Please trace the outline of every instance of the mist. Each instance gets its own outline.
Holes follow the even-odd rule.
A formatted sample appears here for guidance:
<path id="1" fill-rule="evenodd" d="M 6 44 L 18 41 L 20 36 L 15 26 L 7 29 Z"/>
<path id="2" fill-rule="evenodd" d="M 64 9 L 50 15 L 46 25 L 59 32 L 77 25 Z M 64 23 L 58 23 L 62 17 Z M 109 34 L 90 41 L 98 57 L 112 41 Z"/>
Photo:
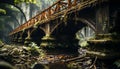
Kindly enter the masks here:
<path id="1" fill-rule="evenodd" d="M 49 6 L 53 4 L 56 0 L 36 0 L 36 1 L 35 5 L 34 3 L 23 3 L 17 4 L 17 7 L 13 5 L 4 3 L 0 3 L 0 10 L 1 8 L 5 10 L 6 13 L 5 14 L 1 13 L 0 14 L 0 25 L 1 23 L 0 28 L 0 40 L 4 42 L 5 43 L 10 43 L 9 34 L 11 31 L 18 27 L 22 24 L 23 24 L 31 18 L 33 17 L 42 11 Z"/>

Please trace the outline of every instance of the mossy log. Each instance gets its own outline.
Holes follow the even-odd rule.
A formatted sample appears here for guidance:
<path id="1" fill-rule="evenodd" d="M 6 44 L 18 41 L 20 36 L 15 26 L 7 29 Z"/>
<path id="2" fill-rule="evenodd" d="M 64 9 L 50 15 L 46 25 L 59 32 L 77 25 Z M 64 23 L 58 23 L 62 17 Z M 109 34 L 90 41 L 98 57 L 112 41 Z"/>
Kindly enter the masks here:
<path id="1" fill-rule="evenodd" d="M 87 56 L 95 58 L 93 57 L 96 57 L 100 59 L 112 59 L 119 58 L 120 57 L 120 53 L 118 52 L 108 52 L 96 51 L 87 51 L 86 54 Z"/>
<path id="2" fill-rule="evenodd" d="M 88 56 L 92 56 L 95 57 L 96 56 L 101 59 L 105 59 L 118 58 L 120 57 L 120 52 L 119 54 L 120 50 L 120 47 L 119 46 L 120 40 L 110 39 L 100 39 L 96 40 L 89 40 L 88 42 L 89 44 L 87 54 Z"/>

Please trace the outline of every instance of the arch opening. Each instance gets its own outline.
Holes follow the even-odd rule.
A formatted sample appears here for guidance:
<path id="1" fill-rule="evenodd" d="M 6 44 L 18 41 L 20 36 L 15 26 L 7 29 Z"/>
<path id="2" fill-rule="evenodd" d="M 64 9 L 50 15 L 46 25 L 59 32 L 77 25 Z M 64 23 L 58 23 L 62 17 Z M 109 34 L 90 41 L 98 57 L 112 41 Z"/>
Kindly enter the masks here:
<path id="1" fill-rule="evenodd" d="M 78 45 L 79 44 L 82 48 L 83 47 L 88 45 L 87 41 L 91 39 L 95 38 L 95 31 L 88 26 L 83 27 L 82 29 L 78 30 L 77 34 L 76 32 L 76 37 L 79 41 Z"/>

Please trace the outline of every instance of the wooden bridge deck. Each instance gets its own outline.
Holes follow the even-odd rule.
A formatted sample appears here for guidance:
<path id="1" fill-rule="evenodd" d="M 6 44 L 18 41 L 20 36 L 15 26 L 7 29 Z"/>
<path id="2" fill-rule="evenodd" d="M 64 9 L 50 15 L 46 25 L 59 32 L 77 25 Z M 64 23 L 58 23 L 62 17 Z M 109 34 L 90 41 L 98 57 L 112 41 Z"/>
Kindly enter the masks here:
<path id="1" fill-rule="evenodd" d="M 34 28 L 35 27 L 44 23 L 48 23 L 52 20 L 54 20 L 58 18 L 63 18 L 65 15 L 76 12 L 77 11 L 79 11 L 87 7 L 93 6 L 97 4 L 98 3 L 100 3 L 106 0 L 82 0 L 84 1 L 80 0 L 59 0 L 52 5 L 35 16 L 29 20 L 25 23 L 21 25 L 15 29 L 11 32 L 10 33 L 9 35 L 12 35 L 17 33 L 21 31 L 23 31 L 32 27 Z"/>

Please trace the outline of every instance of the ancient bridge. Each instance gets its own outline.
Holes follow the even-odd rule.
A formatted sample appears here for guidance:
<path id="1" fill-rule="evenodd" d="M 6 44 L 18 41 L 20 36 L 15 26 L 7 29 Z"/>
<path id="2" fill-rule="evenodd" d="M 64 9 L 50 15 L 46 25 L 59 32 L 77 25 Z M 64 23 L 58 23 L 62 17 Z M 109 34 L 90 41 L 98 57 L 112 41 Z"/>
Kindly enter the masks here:
<path id="1" fill-rule="evenodd" d="M 60 45 L 68 47 L 69 46 L 76 46 L 77 43 L 78 45 L 78 41 L 75 37 L 76 32 L 83 33 L 81 34 L 87 35 L 86 32 L 88 33 L 88 31 L 92 35 L 101 34 L 105 34 L 110 33 L 111 28 L 114 24 L 114 18 L 112 21 L 110 17 L 112 17 L 116 11 L 114 10 L 117 10 L 113 8 L 117 8 L 117 3 L 116 6 L 111 6 L 112 4 L 113 3 L 108 0 L 58 0 L 58 1 L 32 18 L 25 23 L 21 25 L 8 34 L 10 35 L 12 40 L 16 42 L 27 43 L 31 42 L 32 41 L 36 42 L 38 44 L 45 46 L 51 46 L 53 45 L 62 46 Z M 78 31 L 83 29 L 84 27 L 84 31 Z M 112 7 L 112 11 L 110 10 Z M 94 33 L 91 33 L 92 31 Z M 111 20 L 111 24 L 110 22 Z"/>

